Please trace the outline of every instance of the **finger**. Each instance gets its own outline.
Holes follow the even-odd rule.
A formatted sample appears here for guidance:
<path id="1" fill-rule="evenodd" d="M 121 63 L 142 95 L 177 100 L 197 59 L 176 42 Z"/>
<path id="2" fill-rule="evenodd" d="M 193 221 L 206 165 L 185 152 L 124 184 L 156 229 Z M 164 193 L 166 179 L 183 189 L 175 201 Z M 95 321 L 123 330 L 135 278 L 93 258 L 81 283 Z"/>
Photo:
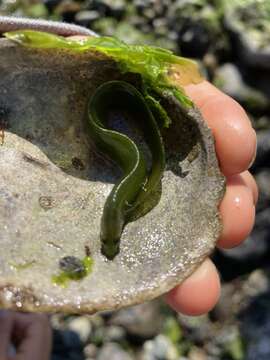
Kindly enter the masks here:
<path id="1" fill-rule="evenodd" d="M 214 264 L 208 258 L 195 272 L 180 285 L 169 292 L 166 296 L 167 303 L 175 310 L 184 314 L 193 316 L 200 315 L 209 311 L 214 307 L 217 302 L 220 295 L 220 282 L 218 274 Z"/>
<path id="2" fill-rule="evenodd" d="M 12 313 L 8 311 L 2 310 L 0 310 L 0 360 L 6 360 L 10 343 L 10 341 L 12 330 Z"/>
<path id="3" fill-rule="evenodd" d="M 216 143 L 216 149 L 221 168 L 224 175 L 228 176 L 240 173 L 249 168 L 255 157 L 256 153 L 256 135 L 246 114 L 242 107 L 234 100 L 220 91 L 208 82 L 205 81 L 199 84 L 187 86 L 185 89 L 188 95 L 192 98 L 194 102 L 199 108 L 203 116 L 212 130 Z"/>
<path id="4" fill-rule="evenodd" d="M 246 185 L 247 186 L 251 189 L 253 196 L 255 206 L 256 205 L 258 201 L 258 196 L 259 194 L 258 187 L 254 178 L 249 171 L 246 171 L 241 174 L 242 178 L 242 179 Z"/>
<path id="5" fill-rule="evenodd" d="M 254 197 L 253 193 L 255 190 L 252 191 L 252 186 L 250 186 L 251 181 L 251 177 L 247 176 L 247 174 L 240 174 L 227 178 L 227 186 L 225 195 L 220 205 L 220 213 L 223 225 L 222 233 L 218 241 L 218 247 L 231 248 L 240 244 L 250 233 L 253 227 L 255 219 L 255 214 Z"/>
<path id="6" fill-rule="evenodd" d="M 22 339 L 17 348 L 17 355 L 12 359 L 17 360 L 35 360 L 37 359 L 42 360 L 47 360 L 50 358 L 52 337 L 49 321 L 46 315 L 42 314 L 30 314 L 16 313 L 15 318 L 15 326 Z"/>

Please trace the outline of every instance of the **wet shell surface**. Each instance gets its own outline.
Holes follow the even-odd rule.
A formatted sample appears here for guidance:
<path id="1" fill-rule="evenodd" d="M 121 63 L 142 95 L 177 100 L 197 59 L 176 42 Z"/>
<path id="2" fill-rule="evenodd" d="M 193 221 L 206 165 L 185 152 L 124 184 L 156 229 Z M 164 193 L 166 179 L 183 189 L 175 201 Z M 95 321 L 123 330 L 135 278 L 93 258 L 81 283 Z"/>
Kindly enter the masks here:
<path id="1" fill-rule="evenodd" d="M 94 52 L 75 54 L 66 51 L 30 50 L 13 44 L 7 40 L 0 40 L 0 124 L 2 144 L 0 150 L 0 307 L 30 311 L 57 311 L 75 313 L 93 313 L 101 310 L 118 308 L 152 299 L 166 292 L 189 276 L 213 250 L 221 229 L 218 206 L 224 192 L 224 179 L 218 167 L 212 134 L 197 110 L 183 108 L 172 98 L 164 99 L 163 104 L 173 121 L 172 125 L 163 133 L 166 150 L 166 168 L 162 181 L 162 192 L 159 202 L 148 214 L 126 225 L 121 239 L 120 252 L 111 262 L 100 253 L 100 221 L 105 201 L 119 175 L 118 167 L 99 154 L 91 143 L 85 127 L 85 110 L 89 97 L 99 85 L 106 81 L 125 78 L 126 81 L 135 82 L 132 75 L 124 76 L 120 74 L 116 65 L 112 60 Z M 59 273 L 59 262 L 66 266 L 62 259 L 81 259 L 90 252 L 94 262 L 91 273 L 77 281 L 70 281 L 66 287 L 52 283 L 53 276 Z M 123 119 L 123 115 L 114 113 L 111 120 L 117 128 L 128 133 L 144 146 L 143 140 L 134 127 L 135 119 L 131 119 L 128 125 Z"/>

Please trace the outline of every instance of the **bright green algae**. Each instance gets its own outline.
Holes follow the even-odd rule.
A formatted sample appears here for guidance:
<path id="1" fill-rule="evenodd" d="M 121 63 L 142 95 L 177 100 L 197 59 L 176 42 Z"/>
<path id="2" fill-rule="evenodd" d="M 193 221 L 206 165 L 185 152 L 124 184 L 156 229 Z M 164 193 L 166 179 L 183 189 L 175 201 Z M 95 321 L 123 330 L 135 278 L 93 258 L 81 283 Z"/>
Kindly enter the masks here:
<path id="1" fill-rule="evenodd" d="M 92 257 L 88 256 L 85 256 L 82 260 L 83 270 L 82 272 L 75 274 L 71 272 L 67 271 L 62 271 L 58 274 L 52 276 L 52 280 L 53 284 L 58 285 L 64 288 L 68 286 L 68 285 L 71 280 L 76 281 L 81 280 L 91 273 L 93 266 L 94 261 L 93 261 Z"/>
<path id="2" fill-rule="evenodd" d="M 125 73 L 129 72 L 133 73 L 140 74 L 142 79 L 142 91 L 146 101 L 160 113 L 165 127 L 168 127 L 171 121 L 164 110 L 159 105 L 160 97 L 166 95 L 175 96 L 185 107 L 191 107 L 193 104 L 180 87 L 172 84 L 169 79 L 169 75 L 172 66 L 176 65 L 183 69 L 191 68 L 191 78 L 192 76 L 192 69 L 197 72 L 196 64 L 191 60 L 176 56 L 170 51 L 157 47 L 142 45 L 129 45 L 113 37 L 89 37 L 82 40 L 73 40 L 52 34 L 42 32 L 27 30 L 9 32 L 4 35 L 11 40 L 15 41 L 22 45 L 33 48 L 52 49 L 67 49 L 78 52 L 84 52 L 90 50 L 100 52 L 114 59 L 120 68 L 121 73 Z"/>

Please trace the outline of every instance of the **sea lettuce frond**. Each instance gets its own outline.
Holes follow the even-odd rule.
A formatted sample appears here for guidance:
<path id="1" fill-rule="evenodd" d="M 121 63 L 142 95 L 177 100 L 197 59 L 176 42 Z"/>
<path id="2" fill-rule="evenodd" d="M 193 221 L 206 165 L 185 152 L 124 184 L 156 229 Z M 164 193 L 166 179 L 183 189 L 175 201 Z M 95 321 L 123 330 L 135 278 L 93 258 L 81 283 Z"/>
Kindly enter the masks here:
<path id="1" fill-rule="evenodd" d="M 182 86 L 191 83 L 196 83 L 201 82 L 202 78 L 198 70 L 197 64 L 192 60 L 174 55 L 171 51 L 162 48 L 146 45 L 129 45 L 120 40 L 113 37 L 88 37 L 76 40 L 63 37 L 47 33 L 29 30 L 21 30 L 4 34 L 7 38 L 27 47 L 49 49 L 67 49 L 78 52 L 84 52 L 90 50 L 100 52 L 114 59 L 122 73 L 130 72 L 138 74 L 142 77 L 143 91 L 145 95 L 151 97 L 150 92 L 157 94 L 157 98 L 167 94 L 173 96 L 184 106 L 189 107 L 193 106 L 192 102 L 185 93 Z M 168 120 L 163 124 L 167 127 L 169 124 Z"/>

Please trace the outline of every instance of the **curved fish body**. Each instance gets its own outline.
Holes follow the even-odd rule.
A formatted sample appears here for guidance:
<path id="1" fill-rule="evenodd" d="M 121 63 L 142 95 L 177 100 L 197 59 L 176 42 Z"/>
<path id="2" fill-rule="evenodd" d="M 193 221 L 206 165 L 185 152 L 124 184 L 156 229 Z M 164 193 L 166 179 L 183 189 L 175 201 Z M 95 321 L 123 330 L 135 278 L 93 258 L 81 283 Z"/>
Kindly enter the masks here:
<path id="1" fill-rule="evenodd" d="M 124 227 L 130 217 L 157 187 L 160 183 L 165 164 L 164 148 L 162 138 L 158 126 L 152 113 L 141 94 L 131 85 L 122 81 L 111 81 L 105 83 L 98 88 L 90 100 L 88 109 L 89 121 L 89 133 L 98 150 L 110 157 L 121 169 L 123 174 L 119 181 L 115 184 L 105 203 L 101 223 L 101 234 L 102 252 L 108 259 L 112 259 L 118 254 L 121 235 Z M 111 108 L 117 108 L 121 111 L 125 110 L 137 114 L 136 123 L 142 130 L 147 144 L 152 155 L 152 163 L 150 171 L 147 171 L 146 163 L 143 152 L 138 148 L 134 141 L 126 135 L 110 129 L 106 128 L 106 120 Z"/>

